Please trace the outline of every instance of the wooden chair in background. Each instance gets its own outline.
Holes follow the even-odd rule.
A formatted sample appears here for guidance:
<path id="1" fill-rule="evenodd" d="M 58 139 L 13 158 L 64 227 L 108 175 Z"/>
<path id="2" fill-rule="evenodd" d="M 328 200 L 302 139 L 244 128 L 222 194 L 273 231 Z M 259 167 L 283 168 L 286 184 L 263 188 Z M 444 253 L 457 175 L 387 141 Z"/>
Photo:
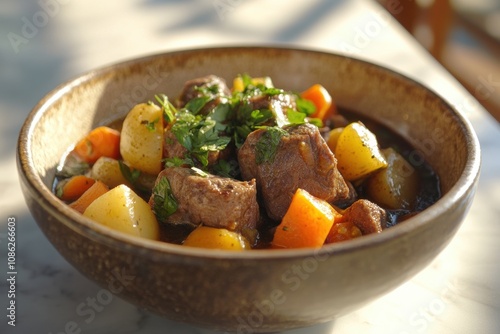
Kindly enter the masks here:
<path id="1" fill-rule="evenodd" d="M 450 0 L 378 0 L 394 17 L 408 31 L 453 75 L 457 78 L 482 105 L 500 122 L 500 43 L 469 23 L 464 18 L 454 7 Z M 458 34 L 467 35 L 466 39 L 475 41 L 473 43 L 465 43 L 457 38 Z"/>

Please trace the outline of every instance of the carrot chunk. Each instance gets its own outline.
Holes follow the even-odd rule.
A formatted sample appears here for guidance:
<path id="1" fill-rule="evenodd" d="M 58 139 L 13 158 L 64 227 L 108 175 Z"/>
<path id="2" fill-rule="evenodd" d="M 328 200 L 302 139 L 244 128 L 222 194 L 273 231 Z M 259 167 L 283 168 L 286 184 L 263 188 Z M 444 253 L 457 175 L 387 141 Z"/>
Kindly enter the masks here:
<path id="1" fill-rule="evenodd" d="M 86 162 L 93 163 L 102 156 L 118 159 L 120 158 L 120 132 L 111 128 L 105 126 L 101 126 L 92 130 L 92 131 L 88 133 L 86 137 L 79 141 L 74 148 L 74 153 Z"/>
<path id="2" fill-rule="evenodd" d="M 361 236 L 362 234 L 359 228 L 352 222 L 346 221 L 348 222 L 344 222 L 334 223 L 326 239 L 326 243 L 331 243 L 349 240 L 356 238 Z"/>
<path id="3" fill-rule="evenodd" d="M 314 118 L 318 118 L 324 121 L 328 116 L 334 112 L 334 106 L 331 95 L 328 92 L 321 84 L 315 84 L 304 91 L 300 95 L 301 97 L 312 102 L 316 106 L 316 110 L 310 117 Z"/>
<path id="4" fill-rule="evenodd" d="M 94 200 L 108 191 L 110 188 L 100 181 L 97 181 L 88 189 L 75 201 L 69 204 L 70 207 L 83 214 L 86 209 Z"/>
<path id="5" fill-rule="evenodd" d="M 77 199 L 88 189 L 95 183 L 95 179 L 88 177 L 84 175 L 75 175 L 75 176 L 60 182 L 57 187 L 56 195 L 62 200 L 67 201 L 74 201 Z"/>
<path id="6" fill-rule="evenodd" d="M 337 214 L 334 208 L 327 202 L 311 195 L 305 190 L 299 188 L 295 193 L 288 209 L 280 224 L 276 229 L 272 243 L 273 248 L 293 248 L 320 247 L 324 244 L 329 232 L 331 229 L 335 218 Z"/>

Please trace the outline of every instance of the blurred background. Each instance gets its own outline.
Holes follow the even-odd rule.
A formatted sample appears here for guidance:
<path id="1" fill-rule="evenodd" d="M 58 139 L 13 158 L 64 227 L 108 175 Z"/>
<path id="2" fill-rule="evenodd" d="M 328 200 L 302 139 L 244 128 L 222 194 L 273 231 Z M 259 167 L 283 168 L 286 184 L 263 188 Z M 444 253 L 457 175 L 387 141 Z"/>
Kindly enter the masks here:
<path id="1" fill-rule="evenodd" d="M 452 74 L 470 91 L 496 119 L 500 122 L 500 0 L 420 0 L 401 2 L 405 6 L 395 7 L 395 0 L 379 0 L 398 21 Z"/>

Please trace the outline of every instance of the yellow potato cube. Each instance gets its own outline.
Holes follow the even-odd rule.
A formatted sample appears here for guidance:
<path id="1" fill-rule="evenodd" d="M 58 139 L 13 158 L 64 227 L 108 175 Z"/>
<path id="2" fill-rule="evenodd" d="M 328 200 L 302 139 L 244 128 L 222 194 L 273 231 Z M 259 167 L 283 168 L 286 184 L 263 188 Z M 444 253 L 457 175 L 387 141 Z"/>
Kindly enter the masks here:
<path id="1" fill-rule="evenodd" d="M 90 218 L 101 224 L 111 228 L 131 235 L 155 240 L 159 240 L 159 225 L 148 203 L 135 193 L 131 189 L 125 185 L 119 185 L 99 197 L 92 202 L 83 213 L 86 217 Z"/>
<path id="2" fill-rule="evenodd" d="M 344 130 L 339 135 L 335 149 L 335 153 L 338 163 L 338 169 L 347 181 L 354 181 L 362 178 L 370 174 L 379 169 L 387 167 L 387 163 L 381 152 L 375 135 L 360 122 L 353 122 L 344 128 Z"/>

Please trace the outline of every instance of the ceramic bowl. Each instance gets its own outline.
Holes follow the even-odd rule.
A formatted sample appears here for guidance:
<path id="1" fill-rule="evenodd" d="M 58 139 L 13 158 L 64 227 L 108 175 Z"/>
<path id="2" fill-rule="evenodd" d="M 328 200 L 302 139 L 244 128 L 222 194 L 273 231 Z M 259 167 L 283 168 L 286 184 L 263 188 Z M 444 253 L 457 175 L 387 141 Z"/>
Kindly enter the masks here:
<path id="1" fill-rule="evenodd" d="M 480 168 L 480 147 L 470 124 L 458 111 L 429 89 L 397 73 L 373 64 L 340 55 L 309 50 L 266 47 L 224 47 L 181 51 L 143 57 L 91 71 L 54 89 L 34 107 L 21 130 L 18 145 L 18 167 L 23 193 L 31 212 L 42 231 L 63 257 L 84 275 L 125 300 L 172 320 L 212 329 L 245 333 L 272 332 L 326 322 L 351 312 L 397 287 L 428 265 L 452 239 L 468 210 L 474 195 Z M 435 204 L 412 218 L 377 235 L 370 235 L 348 242 L 327 245 L 320 249 L 268 250 L 233 252 L 197 249 L 131 237 L 106 228 L 73 211 L 54 196 L 51 190 L 57 166 L 68 149 L 91 129 L 123 117 L 135 103 L 152 100 L 157 93 L 177 96 L 185 80 L 215 73 L 229 81 L 241 72 L 256 76 L 271 76 L 276 87 L 299 91 L 315 83 L 322 83 L 333 95 L 337 104 L 374 118 L 408 140 L 415 149 L 415 156 L 427 160 L 440 177 L 442 196 Z"/>

